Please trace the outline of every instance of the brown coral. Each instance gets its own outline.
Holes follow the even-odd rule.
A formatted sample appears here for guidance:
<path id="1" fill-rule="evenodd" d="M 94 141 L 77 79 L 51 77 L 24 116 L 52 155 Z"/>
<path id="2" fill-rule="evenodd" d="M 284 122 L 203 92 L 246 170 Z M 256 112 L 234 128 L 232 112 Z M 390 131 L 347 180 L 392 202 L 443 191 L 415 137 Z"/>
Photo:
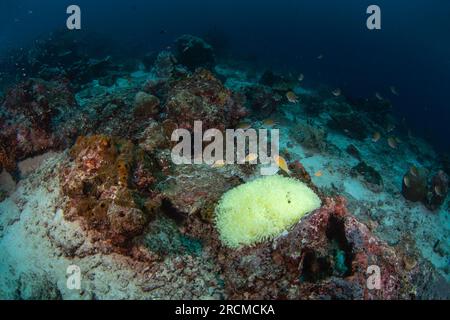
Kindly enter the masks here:
<path id="1" fill-rule="evenodd" d="M 1 172 L 3 168 L 7 171 L 11 173 L 15 172 L 16 170 L 16 162 L 14 157 L 14 153 L 11 149 L 8 153 L 5 148 L 0 144 L 0 172 Z"/>
<path id="2" fill-rule="evenodd" d="M 155 179 L 151 174 L 154 164 L 143 152 L 128 141 L 101 135 L 86 137 L 80 137 L 70 153 L 74 163 L 66 167 L 61 176 L 63 193 L 70 198 L 65 214 L 71 220 L 79 217 L 83 219 L 88 229 L 93 229 L 100 232 L 100 237 L 117 245 L 124 245 L 129 240 L 142 232 L 148 220 L 150 211 L 147 209 L 143 195 L 151 195 L 150 189 Z M 135 183 L 137 178 L 146 182 L 139 181 Z"/>

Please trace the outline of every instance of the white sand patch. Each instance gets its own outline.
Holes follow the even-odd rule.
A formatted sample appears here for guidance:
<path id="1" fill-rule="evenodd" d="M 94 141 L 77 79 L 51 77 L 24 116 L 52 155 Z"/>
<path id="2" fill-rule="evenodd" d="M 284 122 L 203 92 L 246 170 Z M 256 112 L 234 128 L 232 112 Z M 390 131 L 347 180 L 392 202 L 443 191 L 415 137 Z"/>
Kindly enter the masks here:
<path id="1" fill-rule="evenodd" d="M 18 163 L 18 166 L 21 178 L 25 178 L 26 177 L 31 173 L 33 172 L 42 165 L 44 161 L 50 158 L 55 156 L 57 154 L 54 152 L 49 152 L 42 155 L 37 156 L 35 157 L 29 158 Z"/>

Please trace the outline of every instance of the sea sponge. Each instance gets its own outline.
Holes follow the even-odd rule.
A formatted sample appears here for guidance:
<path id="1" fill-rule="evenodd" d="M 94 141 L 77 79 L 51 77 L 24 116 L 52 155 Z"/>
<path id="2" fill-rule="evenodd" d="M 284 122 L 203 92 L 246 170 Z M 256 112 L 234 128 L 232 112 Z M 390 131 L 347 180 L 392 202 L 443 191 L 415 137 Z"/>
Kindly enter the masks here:
<path id="1" fill-rule="evenodd" d="M 321 206 L 321 200 L 307 185 L 294 179 L 276 175 L 257 179 L 232 189 L 223 195 L 216 209 L 215 225 L 219 232 L 221 241 L 227 246 L 233 248 L 238 248 L 243 245 L 250 245 L 274 238 L 296 223 L 305 215 Z"/>

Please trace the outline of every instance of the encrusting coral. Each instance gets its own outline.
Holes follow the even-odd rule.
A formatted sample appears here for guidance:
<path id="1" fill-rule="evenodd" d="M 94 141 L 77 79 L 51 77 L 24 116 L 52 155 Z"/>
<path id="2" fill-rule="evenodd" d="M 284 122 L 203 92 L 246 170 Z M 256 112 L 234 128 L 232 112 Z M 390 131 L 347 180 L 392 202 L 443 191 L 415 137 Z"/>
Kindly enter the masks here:
<path id="1" fill-rule="evenodd" d="M 63 193 L 70 198 L 65 212 L 66 218 L 73 219 L 79 217 L 84 219 L 88 228 L 99 231 L 102 238 L 109 240 L 114 244 L 123 245 L 135 236 L 141 233 L 149 219 L 152 207 L 152 185 L 155 181 L 153 174 L 156 170 L 155 166 L 145 153 L 128 141 L 101 135 L 95 135 L 88 137 L 80 137 L 70 153 L 75 162 L 66 167 L 61 176 Z M 146 204 L 143 194 L 150 199 Z"/>

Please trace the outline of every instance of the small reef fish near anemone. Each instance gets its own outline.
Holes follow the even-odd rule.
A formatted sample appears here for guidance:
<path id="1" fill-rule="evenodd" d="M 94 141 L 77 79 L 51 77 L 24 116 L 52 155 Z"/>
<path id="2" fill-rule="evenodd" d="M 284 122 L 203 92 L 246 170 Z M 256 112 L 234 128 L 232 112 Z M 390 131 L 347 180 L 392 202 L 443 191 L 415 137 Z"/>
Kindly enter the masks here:
<path id="1" fill-rule="evenodd" d="M 395 124 L 391 123 L 389 123 L 386 128 L 386 131 L 389 133 L 395 130 L 396 126 Z"/>
<path id="2" fill-rule="evenodd" d="M 255 153 L 251 153 L 247 155 L 245 159 L 245 162 L 250 162 L 254 161 L 258 159 L 258 155 Z"/>
<path id="3" fill-rule="evenodd" d="M 226 164 L 227 163 L 223 160 L 218 160 L 214 162 L 211 166 L 213 168 L 221 168 L 225 166 Z"/>
<path id="4" fill-rule="evenodd" d="M 419 173 L 418 168 L 415 166 L 411 166 L 409 171 L 414 177 L 418 177 Z"/>
<path id="5" fill-rule="evenodd" d="M 409 188 L 410 186 L 410 180 L 408 176 L 405 176 L 403 180 L 403 181 L 405 185 L 405 186 Z"/>
<path id="6" fill-rule="evenodd" d="M 375 143 L 379 141 L 381 138 L 381 133 L 379 132 L 375 132 L 372 137 L 372 141 Z"/>
<path id="7" fill-rule="evenodd" d="M 298 77 L 298 81 L 301 82 L 304 80 L 304 75 L 302 72 Z"/>
<path id="8" fill-rule="evenodd" d="M 295 104 L 299 102 L 298 96 L 295 93 L 291 91 L 289 91 L 288 93 L 287 91 L 286 97 L 290 103 L 291 103 Z"/>
<path id="9" fill-rule="evenodd" d="M 399 94 L 395 86 L 391 86 L 390 89 L 391 93 L 396 96 L 399 96 Z"/>
<path id="10" fill-rule="evenodd" d="M 275 125 L 276 124 L 274 120 L 269 118 L 270 119 L 266 119 L 263 121 L 263 125 L 269 127 L 271 127 Z"/>
<path id="11" fill-rule="evenodd" d="M 387 141 L 389 146 L 393 149 L 397 149 L 398 148 L 398 144 L 395 138 L 396 137 L 389 137 Z"/>
<path id="12" fill-rule="evenodd" d="M 332 93 L 335 97 L 339 97 L 341 94 L 341 90 L 340 89 L 336 89 L 332 91 Z"/>
<path id="13" fill-rule="evenodd" d="M 237 125 L 237 129 L 241 129 L 246 130 L 250 128 L 251 128 L 251 124 L 247 122 L 242 122 Z"/>
<path id="14" fill-rule="evenodd" d="M 290 174 L 290 171 L 287 164 L 286 160 L 281 156 L 278 155 L 274 157 L 274 160 L 276 164 L 280 169 L 288 174 Z"/>
<path id="15" fill-rule="evenodd" d="M 315 175 L 317 177 L 322 177 L 323 176 L 323 172 L 320 170 L 316 172 Z"/>

